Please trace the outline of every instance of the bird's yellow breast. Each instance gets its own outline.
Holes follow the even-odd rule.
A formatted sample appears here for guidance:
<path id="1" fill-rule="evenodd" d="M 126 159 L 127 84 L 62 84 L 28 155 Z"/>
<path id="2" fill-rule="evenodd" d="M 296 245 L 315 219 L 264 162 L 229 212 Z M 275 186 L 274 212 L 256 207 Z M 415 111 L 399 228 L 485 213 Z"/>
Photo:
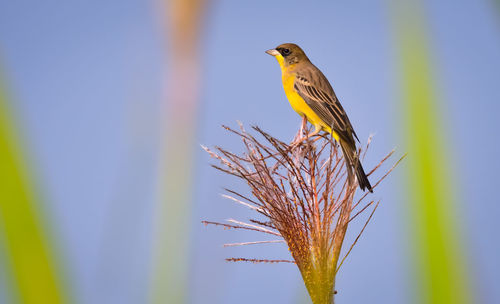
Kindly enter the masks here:
<path id="1" fill-rule="evenodd" d="M 316 128 L 320 128 L 330 133 L 331 133 L 331 128 L 323 122 L 319 116 L 311 109 L 300 95 L 296 91 L 294 87 L 295 75 L 294 73 L 288 73 L 283 69 L 282 79 L 284 90 L 291 106 L 298 114 L 302 116 L 306 116 L 307 120 Z"/>

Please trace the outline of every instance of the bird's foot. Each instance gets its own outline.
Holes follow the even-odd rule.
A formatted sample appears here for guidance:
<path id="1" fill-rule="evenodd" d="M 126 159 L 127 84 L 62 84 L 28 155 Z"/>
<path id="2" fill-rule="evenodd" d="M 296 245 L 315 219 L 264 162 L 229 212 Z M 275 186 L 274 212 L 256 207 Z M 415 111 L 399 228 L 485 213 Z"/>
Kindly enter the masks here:
<path id="1" fill-rule="evenodd" d="M 305 129 L 306 129 L 307 123 L 307 119 L 305 115 L 303 116 L 302 117 L 302 121 L 301 126 L 299 130 L 299 137 L 302 137 Z"/>
<path id="2" fill-rule="evenodd" d="M 312 138 L 312 143 L 316 142 L 319 139 L 323 137 L 318 133 L 322 130 L 316 130 L 316 131 L 303 137 L 296 137 L 290 144 L 290 148 L 293 149 L 298 147 L 303 144 L 303 142 L 307 141 Z"/>

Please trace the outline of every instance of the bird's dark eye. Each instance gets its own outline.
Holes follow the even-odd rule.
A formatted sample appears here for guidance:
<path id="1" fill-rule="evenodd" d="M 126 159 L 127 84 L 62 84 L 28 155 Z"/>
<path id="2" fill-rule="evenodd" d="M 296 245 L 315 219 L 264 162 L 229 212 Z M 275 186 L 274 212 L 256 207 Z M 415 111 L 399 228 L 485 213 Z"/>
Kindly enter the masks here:
<path id="1" fill-rule="evenodd" d="M 290 54 L 290 50 L 286 48 L 285 48 L 283 49 L 282 50 L 282 54 L 285 56 Z"/>

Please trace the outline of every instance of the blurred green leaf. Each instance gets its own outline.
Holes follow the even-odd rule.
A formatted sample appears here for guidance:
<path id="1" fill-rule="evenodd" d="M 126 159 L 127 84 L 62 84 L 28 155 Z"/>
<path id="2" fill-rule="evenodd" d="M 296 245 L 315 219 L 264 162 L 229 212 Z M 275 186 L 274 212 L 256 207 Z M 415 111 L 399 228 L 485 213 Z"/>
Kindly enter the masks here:
<path id="1" fill-rule="evenodd" d="M 14 124 L 8 109 L 7 99 L 3 80 L 0 76 L 0 223 L 0 241 L 6 242 L 1 247 L 6 249 L 5 257 L 7 258 L 8 273 L 12 276 L 10 287 L 14 288 L 11 293 L 12 297 L 22 303 L 63 303 L 63 296 L 59 279 L 55 270 L 55 263 L 50 251 L 48 239 L 44 232 L 41 222 L 41 216 L 37 208 L 37 197 L 29 177 L 29 172 L 25 162 L 18 138 L 16 138 L 13 130 Z"/>
<path id="2" fill-rule="evenodd" d="M 459 244 L 460 228 L 454 220 L 458 194 L 449 165 L 453 157 L 447 146 L 447 140 L 443 131 L 447 116 L 441 109 L 442 105 L 436 97 L 428 43 L 425 36 L 423 13 L 421 1 L 391 1 L 395 23 L 400 59 L 402 93 L 404 97 L 402 111 L 403 134 L 408 152 L 409 171 L 408 196 L 414 236 L 413 256 L 415 269 L 417 274 L 416 303 L 471 303 L 471 293 L 460 243 Z"/>
<path id="3" fill-rule="evenodd" d="M 165 22 L 167 26 L 165 30 L 169 43 L 168 56 L 171 62 L 168 68 L 169 81 L 168 79 L 167 114 L 163 133 L 164 141 L 161 171 L 159 179 L 161 189 L 156 211 L 156 227 L 153 252 L 153 275 L 151 291 L 151 303 L 188 303 L 188 292 L 189 266 L 192 202 L 192 176 L 194 156 L 195 138 L 197 130 L 197 122 L 200 82 L 200 56 L 198 52 L 201 35 L 201 22 L 206 10 L 206 0 L 169 0 L 164 2 L 166 11 Z"/>

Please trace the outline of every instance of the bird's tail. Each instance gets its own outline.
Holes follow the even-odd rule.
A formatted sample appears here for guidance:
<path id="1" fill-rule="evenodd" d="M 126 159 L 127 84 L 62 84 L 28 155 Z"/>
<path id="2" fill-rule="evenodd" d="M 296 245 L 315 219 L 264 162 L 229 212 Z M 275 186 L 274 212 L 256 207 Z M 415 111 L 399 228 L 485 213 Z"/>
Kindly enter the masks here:
<path id="1" fill-rule="evenodd" d="M 354 170 L 359 185 L 362 190 L 368 189 L 371 192 L 373 192 L 372 187 L 370 183 L 366 174 L 365 173 L 358 156 L 355 147 L 353 149 L 347 142 L 340 140 L 340 145 L 342 149 L 346 163 L 347 173 L 348 171 L 348 177 L 351 182 L 354 178 L 353 171 Z"/>

